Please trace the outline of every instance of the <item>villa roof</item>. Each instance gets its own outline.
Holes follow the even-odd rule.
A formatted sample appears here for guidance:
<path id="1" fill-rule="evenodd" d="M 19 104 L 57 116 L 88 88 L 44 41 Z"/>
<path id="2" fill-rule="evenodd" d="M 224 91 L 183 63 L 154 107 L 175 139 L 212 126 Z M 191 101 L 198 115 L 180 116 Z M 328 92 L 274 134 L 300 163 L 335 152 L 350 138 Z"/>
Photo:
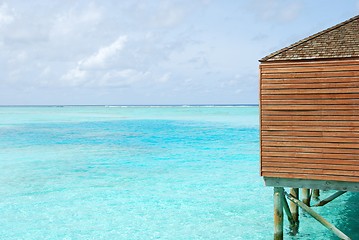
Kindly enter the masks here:
<path id="1" fill-rule="evenodd" d="M 358 15 L 334 26 L 310 36 L 299 41 L 289 46 L 275 52 L 261 59 L 259 62 L 288 60 L 300 60 L 321 59 L 346 58 L 359 57 L 359 15 Z"/>

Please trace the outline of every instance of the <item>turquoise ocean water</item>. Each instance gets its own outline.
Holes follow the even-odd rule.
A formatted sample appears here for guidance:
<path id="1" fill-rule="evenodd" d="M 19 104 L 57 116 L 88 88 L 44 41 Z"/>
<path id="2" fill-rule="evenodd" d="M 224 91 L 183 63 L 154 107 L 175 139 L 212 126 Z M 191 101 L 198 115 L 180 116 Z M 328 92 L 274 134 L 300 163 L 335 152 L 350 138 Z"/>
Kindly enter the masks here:
<path id="1" fill-rule="evenodd" d="M 258 107 L 97 107 L 0 107 L 0 239 L 28 240 L 51 239 L 202 239 L 272 239 L 272 188 L 265 187 L 259 174 L 259 150 Z M 350 193 L 317 211 L 354 239 L 359 239 L 358 204 L 359 194 Z M 314 220 L 305 215 L 301 219 L 300 233 L 294 237 L 286 235 L 286 239 L 336 239 L 332 234 Z M 289 224 L 285 222 L 286 232 Z"/>

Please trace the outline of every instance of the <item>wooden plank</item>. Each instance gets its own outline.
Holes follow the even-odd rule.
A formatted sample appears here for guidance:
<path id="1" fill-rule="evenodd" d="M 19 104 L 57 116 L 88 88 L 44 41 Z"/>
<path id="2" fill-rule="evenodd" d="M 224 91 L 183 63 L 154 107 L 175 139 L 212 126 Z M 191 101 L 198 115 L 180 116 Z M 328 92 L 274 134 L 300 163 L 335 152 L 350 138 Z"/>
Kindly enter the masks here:
<path id="1" fill-rule="evenodd" d="M 309 173 L 311 174 L 305 173 L 288 173 L 282 172 L 284 173 L 278 172 L 266 171 L 262 171 L 262 176 L 267 177 L 271 177 L 290 178 L 304 179 L 313 180 L 339 181 L 354 182 L 359 182 L 359 177 L 350 176 L 332 175 L 319 174 L 315 174 Z"/>
<path id="2" fill-rule="evenodd" d="M 303 136 L 307 137 L 311 136 L 316 137 L 323 137 L 323 132 L 304 131 L 280 131 L 276 130 L 276 131 L 260 130 L 261 136 L 280 136 L 278 137 L 285 136 Z M 348 133 L 344 132 L 328 132 L 331 133 L 339 133 L 345 136 L 346 137 Z M 337 135 L 333 135 L 331 136 L 335 136 Z M 359 132 L 358 135 L 359 137 Z"/>
<path id="3" fill-rule="evenodd" d="M 303 131 L 270 131 L 262 130 L 261 133 L 262 136 L 280 136 L 307 137 L 354 137 L 359 137 L 359 132 L 349 132 L 351 133 L 343 132 L 323 132 Z"/>
<path id="4" fill-rule="evenodd" d="M 264 157 L 278 157 L 297 158 L 305 158 L 310 159 L 308 158 L 315 159 L 315 158 L 322 159 L 342 159 L 355 160 L 359 160 L 359 156 L 357 154 L 337 153 L 339 154 L 331 153 L 317 153 L 297 152 L 271 152 L 263 151 L 261 156 Z"/>
<path id="5" fill-rule="evenodd" d="M 285 94 L 286 95 L 291 94 L 295 95 L 304 94 L 334 94 L 349 93 L 358 94 L 359 92 L 359 88 L 329 88 L 327 89 L 278 89 L 272 90 L 264 89 L 263 88 L 261 93 L 267 95 L 281 95 Z"/>
<path id="6" fill-rule="evenodd" d="M 276 79 L 266 78 L 262 78 L 262 83 L 260 86 L 263 84 L 310 84 L 331 83 L 340 83 L 345 82 L 343 83 L 357 82 L 359 81 L 359 77 L 326 77 L 322 78 L 284 78 Z"/>
<path id="7" fill-rule="evenodd" d="M 286 162 L 272 162 L 262 161 L 263 166 L 264 168 L 268 167 L 272 167 L 277 168 L 277 167 L 282 168 L 286 168 L 305 169 L 317 169 L 336 170 L 355 171 L 359 171 L 359 165 L 338 165 L 332 164 L 306 163 Z"/>
<path id="8" fill-rule="evenodd" d="M 353 65 L 347 65 L 317 66 L 290 66 L 280 67 L 262 68 L 262 73 L 295 73 L 316 72 L 327 72 L 348 71 L 359 71 L 359 64 L 355 64 Z"/>
<path id="9" fill-rule="evenodd" d="M 355 171 L 336 170 L 324 169 L 302 169 L 304 168 L 298 169 L 289 168 L 277 167 L 263 167 L 263 172 L 281 173 L 288 174 L 300 174 L 321 175 L 330 176 L 337 177 L 335 176 L 350 177 L 359 178 L 359 172 Z"/>
<path id="10" fill-rule="evenodd" d="M 322 164 L 326 164 L 331 165 L 329 164 L 342 165 L 348 165 L 352 166 L 353 165 L 358 166 L 359 162 L 359 160 L 336 159 L 313 158 L 304 158 L 282 157 L 268 157 L 262 156 L 262 161 L 273 162 L 280 162 L 278 163 L 287 162 L 306 163 L 312 164 L 315 163 Z"/>
<path id="11" fill-rule="evenodd" d="M 282 115 L 289 116 L 313 116 L 311 115 L 320 116 L 359 116 L 359 108 L 357 109 L 337 110 L 323 110 L 319 109 L 313 110 L 298 110 L 294 111 L 285 109 L 273 110 L 266 110 L 261 108 L 261 112 L 262 116 L 274 115 L 278 116 Z"/>
<path id="12" fill-rule="evenodd" d="M 265 121 L 350 121 L 354 122 L 359 121 L 359 117 L 357 116 L 348 116 L 344 115 L 340 116 L 330 116 L 306 115 L 305 116 L 299 115 L 282 115 L 278 116 L 274 115 L 263 115 L 262 118 Z"/>
<path id="13" fill-rule="evenodd" d="M 286 105 L 274 105 L 266 104 L 262 103 L 261 108 L 263 110 L 285 110 L 289 111 L 304 110 L 350 110 L 358 108 L 358 105 L 354 104 L 331 105 L 325 105 L 321 104 L 315 105 L 290 105 L 292 104 Z"/>
<path id="14" fill-rule="evenodd" d="M 268 83 L 270 84 L 264 83 L 262 83 L 261 88 L 264 89 L 311 89 L 316 88 L 320 89 L 329 88 L 358 88 L 359 86 L 359 82 L 348 82 L 350 83 L 344 82 L 341 82 L 337 83 L 309 83 L 311 84 L 305 83 L 288 83 L 276 84 Z"/>
<path id="15" fill-rule="evenodd" d="M 314 126 L 274 126 L 264 125 L 262 124 L 261 128 L 262 130 L 266 130 L 275 131 L 275 130 L 284 131 L 288 130 L 295 131 L 312 131 L 321 132 L 325 131 L 330 132 L 343 132 L 352 131 L 356 132 L 359 131 L 359 127 L 334 127 Z"/>
<path id="16" fill-rule="evenodd" d="M 277 147 L 275 146 L 282 147 L 317 147 L 336 148 L 344 148 L 355 149 L 359 149 L 359 142 L 357 143 L 340 143 L 320 142 L 299 142 L 273 141 L 268 141 L 262 140 L 262 146 L 268 146 Z"/>
<path id="17" fill-rule="evenodd" d="M 300 168 L 295 168 L 275 167 L 266 167 L 262 166 L 263 170 L 264 171 L 268 172 L 287 173 L 298 173 L 311 174 L 330 175 L 350 176 L 353 177 L 359 177 L 359 171 L 349 170 L 340 170 L 324 169 Z"/>
<path id="18" fill-rule="evenodd" d="M 262 73 L 262 77 L 266 79 L 275 79 L 294 78 L 313 78 L 332 77 L 358 77 L 359 75 L 359 71 L 345 71 L 343 72 L 339 71 L 337 72 L 319 72 L 299 73 Z"/>
<path id="19" fill-rule="evenodd" d="M 325 66 L 340 66 L 351 65 L 355 65 L 359 64 L 359 60 L 355 59 L 347 60 L 342 59 L 340 60 L 332 60 L 320 61 L 313 59 L 315 60 L 305 61 L 297 61 L 277 62 L 263 62 L 259 65 L 261 69 L 265 68 L 269 68 L 290 67 L 304 67 L 311 66 L 315 67 L 316 66 L 320 67 Z"/>
<path id="20" fill-rule="evenodd" d="M 340 149 L 336 148 L 316 147 L 287 147 L 267 146 L 262 146 L 263 151 L 266 152 L 291 152 L 310 153 L 329 153 L 346 154 L 344 153 L 351 154 L 359 154 L 359 149 Z"/>
<path id="21" fill-rule="evenodd" d="M 302 137 L 294 136 L 263 136 L 262 134 L 262 140 L 265 141 L 277 141 L 283 142 L 281 141 L 292 142 L 309 142 L 336 143 L 359 143 L 359 138 L 355 138 L 351 137 L 350 138 L 350 133 L 348 134 L 349 136 L 347 137 L 306 137 L 300 136 Z"/>
<path id="22" fill-rule="evenodd" d="M 289 100 L 308 99 L 312 100 L 325 99 L 331 100 L 336 99 L 359 99 L 359 94 L 357 93 L 348 93 L 342 94 L 344 93 L 340 94 L 334 94 L 336 95 L 330 94 L 287 94 L 275 95 L 265 94 L 261 95 L 261 99 L 264 100 Z"/>
<path id="23" fill-rule="evenodd" d="M 320 126 L 324 127 L 328 126 L 339 127 L 359 127 L 359 121 L 308 121 L 268 121 L 262 120 L 262 126 Z"/>
<path id="24" fill-rule="evenodd" d="M 305 100 L 300 100 L 294 99 L 296 100 L 291 99 L 277 100 L 266 100 L 262 99 L 262 104 L 265 105 L 273 104 L 280 105 L 317 105 L 321 104 L 326 105 L 357 105 L 358 108 L 359 106 L 359 99 L 327 99 L 321 100 L 323 99 L 311 100 L 313 99 L 308 100 L 304 99 Z"/>

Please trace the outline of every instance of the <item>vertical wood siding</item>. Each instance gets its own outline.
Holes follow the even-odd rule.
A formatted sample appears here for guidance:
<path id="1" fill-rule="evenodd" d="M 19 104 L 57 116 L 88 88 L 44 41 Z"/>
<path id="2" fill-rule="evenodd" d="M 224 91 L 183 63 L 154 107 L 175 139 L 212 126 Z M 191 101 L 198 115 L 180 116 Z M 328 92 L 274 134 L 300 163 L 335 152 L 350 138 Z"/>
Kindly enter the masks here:
<path id="1" fill-rule="evenodd" d="M 311 61 L 295 62 L 264 62 L 260 66 L 261 144 L 261 175 L 268 177 L 297 178 L 305 179 L 359 182 L 359 59 L 350 59 L 346 60 Z"/>

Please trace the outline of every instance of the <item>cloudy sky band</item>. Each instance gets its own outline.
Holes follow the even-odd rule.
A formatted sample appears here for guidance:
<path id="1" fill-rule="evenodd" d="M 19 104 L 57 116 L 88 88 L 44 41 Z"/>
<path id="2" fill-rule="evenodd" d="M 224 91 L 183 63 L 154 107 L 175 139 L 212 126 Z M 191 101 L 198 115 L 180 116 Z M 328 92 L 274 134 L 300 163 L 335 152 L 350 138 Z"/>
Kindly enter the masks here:
<path id="1" fill-rule="evenodd" d="M 0 105 L 21 104 L 215 104 L 258 103 L 258 59 L 295 41 L 347 19 L 359 13 L 359 0 L 334 1 L 284 0 L 225 1 L 198 0 L 194 1 L 185 0 L 123 1 L 112 0 L 102 1 L 48 1 L 42 0 L 30 1 L 0 1 L 0 101 Z"/>

